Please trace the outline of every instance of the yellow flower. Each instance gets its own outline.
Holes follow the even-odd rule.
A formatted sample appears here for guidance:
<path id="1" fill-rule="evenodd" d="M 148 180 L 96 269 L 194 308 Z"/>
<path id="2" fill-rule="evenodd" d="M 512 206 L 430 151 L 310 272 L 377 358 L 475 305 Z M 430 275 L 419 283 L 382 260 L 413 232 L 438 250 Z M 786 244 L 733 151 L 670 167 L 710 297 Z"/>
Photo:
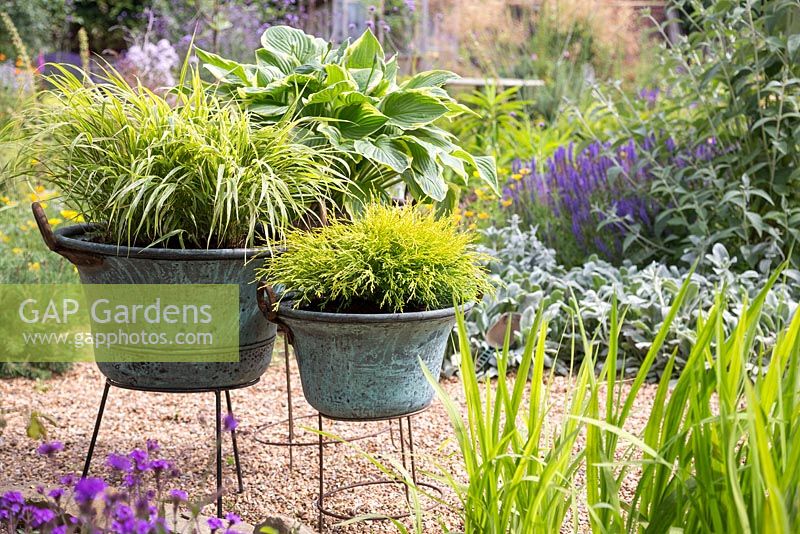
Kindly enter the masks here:
<path id="1" fill-rule="evenodd" d="M 74 210 L 61 210 L 60 213 L 65 220 L 77 222 L 84 222 L 84 218 L 82 214 Z"/>
<path id="2" fill-rule="evenodd" d="M 486 198 L 486 196 L 485 191 L 481 188 L 475 190 L 475 195 L 476 193 L 477 198 L 482 200 Z"/>
<path id="3" fill-rule="evenodd" d="M 63 221 L 62 219 L 58 218 L 49 218 L 48 221 L 49 224 L 54 227 L 62 223 Z"/>
<path id="4" fill-rule="evenodd" d="M 480 212 L 477 217 L 479 218 L 477 219 L 485 220 L 489 218 L 489 214 L 485 212 Z"/>
<path id="5" fill-rule="evenodd" d="M 7 58 L 6 54 L 0 53 L 0 62 L 5 61 Z"/>
<path id="6" fill-rule="evenodd" d="M 510 199 L 505 199 L 501 201 L 502 206 L 507 207 L 512 205 L 513 201 Z"/>
<path id="7" fill-rule="evenodd" d="M 11 203 L 11 201 L 9 197 L 5 195 L 1 196 L 0 197 L 0 201 L 7 205 Z"/>
<path id="8" fill-rule="evenodd" d="M 9 243 L 11 238 L 4 233 L 2 232 L 0 232 L 0 241 L 4 242 L 2 243 Z"/>
<path id="9" fill-rule="evenodd" d="M 35 189 L 36 193 L 40 193 L 39 194 L 46 192 L 46 188 L 45 187 L 41 185 L 37 185 Z M 33 162 L 37 161 L 35 159 L 31 161 Z"/>
<path id="10" fill-rule="evenodd" d="M 462 216 L 458 213 L 454 213 L 452 216 L 454 221 L 456 222 L 460 222 L 462 220 Z"/>
<path id="11" fill-rule="evenodd" d="M 474 216 L 474 212 L 472 210 L 468 210 L 463 214 L 467 217 L 472 217 Z"/>
<path id="12" fill-rule="evenodd" d="M 473 170 L 472 176 L 477 178 L 478 176 L 479 178 L 479 174 L 477 170 L 475 170 L 474 172 Z"/>
<path id="13" fill-rule="evenodd" d="M 42 269 L 41 268 L 40 262 L 29 262 L 28 265 L 28 270 L 34 272 L 38 272 Z"/>
<path id="14" fill-rule="evenodd" d="M 523 175 L 519 173 L 516 173 L 512 175 L 512 178 L 517 181 L 523 180 L 522 179 Z"/>
<path id="15" fill-rule="evenodd" d="M 469 230 L 473 230 L 477 229 L 477 225 L 476 223 L 472 223 L 468 226 Z"/>
<path id="16" fill-rule="evenodd" d="M 520 170 L 520 174 L 525 175 L 529 174 L 531 173 L 531 169 L 527 168 L 523 168 Z"/>
<path id="17" fill-rule="evenodd" d="M 17 247 L 15 247 L 12 249 L 12 253 L 16 255 L 18 255 L 22 254 L 23 250 L 24 249 Z"/>
<path id="18" fill-rule="evenodd" d="M 516 188 L 516 184 L 512 183 L 510 184 L 508 185 L 510 186 L 508 186 L 510 190 L 515 190 Z"/>

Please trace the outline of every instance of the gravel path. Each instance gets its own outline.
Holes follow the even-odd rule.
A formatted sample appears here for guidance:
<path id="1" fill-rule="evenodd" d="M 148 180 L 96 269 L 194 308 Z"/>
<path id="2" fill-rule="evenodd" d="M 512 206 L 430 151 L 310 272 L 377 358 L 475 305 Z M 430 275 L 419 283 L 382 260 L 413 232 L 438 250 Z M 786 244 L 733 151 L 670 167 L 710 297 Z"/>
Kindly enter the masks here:
<path id="1" fill-rule="evenodd" d="M 68 374 L 41 382 L 22 379 L 0 380 L 0 394 L 8 425 L 0 440 L 0 486 L 54 484 L 61 473 L 81 471 L 103 387 L 102 376 L 93 364 L 76 364 Z M 258 432 L 260 426 L 286 418 L 285 376 L 281 351 L 276 350 L 272 365 L 257 386 L 232 392 L 234 412 L 239 422 L 239 448 L 244 472 L 245 492 L 239 496 L 232 491 L 236 483 L 229 437 L 223 439 L 223 451 L 228 463 L 224 470 L 226 488 L 232 489 L 224 497 L 224 509 L 235 512 L 254 525 L 267 516 L 276 513 L 293 516 L 311 526 L 316 526 L 317 446 L 294 449 L 294 471 L 288 469 L 288 449 L 262 445 L 255 438 L 271 441 L 286 440 L 286 427 L 278 426 Z M 162 457 L 173 460 L 183 472 L 180 483 L 194 499 L 212 493 L 214 486 L 214 396 L 210 394 L 160 394 L 111 389 L 92 466 L 93 474 L 108 472 L 103 462 L 109 453 L 127 451 L 144 445 L 145 439 L 158 439 Z M 388 465 L 400 457 L 388 430 L 389 423 L 354 424 L 325 421 L 325 429 L 342 437 L 385 430 L 381 435 L 352 444 L 325 447 L 326 489 L 363 480 L 380 478 L 380 474 L 355 447 L 381 458 Z M 442 405 L 437 402 L 428 411 L 413 418 L 415 449 L 422 472 L 436 472 L 435 464 L 460 475 L 451 429 Z M 325 505 L 338 511 L 362 513 L 399 511 L 404 503 L 400 489 L 389 486 L 370 486 L 348 495 L 327 500 Z M 55 458 L 56 468 L 35 453 L 36 443 L 25 436 L 26 416 L 33 409 L 54 419 L 54 424 L 48 423 L 49 438 L 64 441 L 65 451 Z M 425 516 L 424 532 L 441 532 L 440 521 L 452 529 L 460 528 L 457 512 L 441 506 Z M 548 416 L 548 424 L 557 424 L 559 410 L 568 402 L 569 379 L 558 377 L 551 383 L 554 408 Z M 645 423 L 654 387 L 644 387 L 638 412 L 632 416 L 628 430 L 639 431 Z M 397 532 L 389 522 L 369 522 L 337 528 L 335 532 Z M 303 399 L 298 375 L 293 378 L 295 415 L 313 412 Z M 456 379 L 445 382 L 445 389 L 462 405 L 461 387 Z M 297 440 L 314 441 L 317 436 L 300 430 Z M 300 420 L 301 425 L 316 426 L 316 417 Z M 454 503 L 454 495 L 447 493 L 444 500 Z M 208 505 L 203 512 L 213 514 L 213 507 Z M 398 442 L 395 425 L 394 442 Z"/>

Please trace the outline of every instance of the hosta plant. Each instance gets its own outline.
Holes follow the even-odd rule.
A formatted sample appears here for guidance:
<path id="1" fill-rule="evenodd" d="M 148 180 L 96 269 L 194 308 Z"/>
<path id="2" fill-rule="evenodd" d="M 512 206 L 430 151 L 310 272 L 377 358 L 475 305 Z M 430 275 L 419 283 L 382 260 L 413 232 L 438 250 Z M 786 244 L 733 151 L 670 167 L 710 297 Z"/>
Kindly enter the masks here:
<path id="1" fill-rule="evenodd" d="M 331 191 L 344 186 L 333 167 L 336 159 L 327 148 L 312 148 L 298 140 L 295 128 L 288 120 L 255 127 L 246 110 L 208 93 L 197 72 L 185 74 L 180 89 L 164 95 L 130 84 L 114 70 L 108 70 L 96 84 L 61 68 L 61 75 L 51 78 L 52 89 L 42 105 L 28 113 L 22 129 L 25 138 L 22 152 L 23 172 L 48 183 L 61 193 L 64 206 L 103 226 L 99 238 L 107 242 L 143 246 L 159 245 L 186 248 L 227 248 L 253 245 L 281 235 L 285 229 L 307 216 L 315 204 L 327 202 Z"/>
<path id="2" fill-rule="evenodd" d="M 414 207 L 398 208 L 380 204 L 371 204 L 351 222 L 339 219 L 326 226 L 307 232 L 298 230 L 288 233 L 286 251 L 267 262 L 259 275 L 269 283 L 282 286 L 290 291 L 295 305 L 319 310 L 361 313 L 419 311 L 439 309 L 476 300 L 481 293 L 489 288 L 486 274 L 481 264 L 485 257 L 475 251 L 471 235 L 460 231 L 450 217 L 438 219 L 426 209 Z"/>
<path id="3" fill-rule="evenodd" d="M 213 87 L 239 101 L 265 125 L 283 121 L 287 115 L 300 118 L 302 126 L 313 136 L 305 141 L 311 144 L 330 146 L 346 158 L 352 196 L 345 202 L 350 208 L 360 205 L 370 198 L 390 196 L 390 187 L 403 183 L 414 198 L 440 202 L 454 199 L 457 187 L 467 184 L 474 175 L 495 190 L 497 178 L 494 158 L 487 156 L 475 156 L 460 148 L 457 139 L 434 123 L 440 119 L 449 119 L 470 111 L 450 97 L 441 86 L 457 76 L 451 72 L 439 70 L 422 72 L 399 83 L 397 57 L 387 59 L 379 42 L 369 30 L 351 44 L 346 42 L 336 49 L 327 42 L 290 27 L 276 26 L 267 29 L 261 37 L 262 48 L 255 51 L 255 64 L 241 64 L 201 50 L 196 51 L 205 67 L 217 80 Z"/>

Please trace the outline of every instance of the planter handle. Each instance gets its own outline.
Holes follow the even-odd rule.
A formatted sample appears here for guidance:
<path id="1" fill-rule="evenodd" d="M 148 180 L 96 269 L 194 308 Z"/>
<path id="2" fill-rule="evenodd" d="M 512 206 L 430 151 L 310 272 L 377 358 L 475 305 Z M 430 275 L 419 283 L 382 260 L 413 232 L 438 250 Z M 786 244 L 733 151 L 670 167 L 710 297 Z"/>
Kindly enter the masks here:
<path id="1" fill-rule="evenodd" d="M 33 202 L 31 208 L 38 228 L 47 247 L 52 251 L 62 256 L 75 265 L 86 266 L 98 266 L 103 264 L 103 257 L 84 252 L 78 252 L 66 249 L 59 244 L 53 232 L 47 216 L 39 202 Z"/>
<path id="2" fill-rule="evenodd" d="M 276 308 L 277 298 L 273 287 L 265 282 L 262 282 L 257 289 L 257 300 L 259 308 L 267 320 L 278 325 L 278 330 L 286 334 L 288 343 L 293 345 L 293 334 L 290 328 L 279 316 Z"/>

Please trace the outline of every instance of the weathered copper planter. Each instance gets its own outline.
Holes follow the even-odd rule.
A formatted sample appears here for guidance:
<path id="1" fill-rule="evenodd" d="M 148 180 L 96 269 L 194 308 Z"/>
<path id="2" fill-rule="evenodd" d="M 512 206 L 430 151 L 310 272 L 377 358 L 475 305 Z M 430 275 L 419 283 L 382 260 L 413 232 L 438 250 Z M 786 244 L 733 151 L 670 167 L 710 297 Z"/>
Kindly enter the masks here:
<path id="1" fill-rule="evenodd" d="M 410 313 L 368 314 L 325 313 L 292 308 L 292 302 L 284 302 L 279 307 L 276 319 L 290 331 L 306 400 L 323 415 L 330 418 L 349 420 L 372 420 L 398 417 L 422 410 L 432 402 L 435 392 L 423 373 L 420 361 L 436 376 L 440 373 L 447 343 L 455 321 L 455 308 Z"/>
<path id="2" fill-rule="evenodd" d="M 88 241 L 88 234 L 95 227 L 87 224 L 68 226 L 52 231 L 41 208 L 34 204 L 34 214 L 45 241 L 49 248 L 75 264 L 83 284 L 238 284 L 240 305 L 239 330 L 239 362 L 209 362 L 195 363 L 173 362 L 97 362 L 100 371 L 115 384 L 136 389 L 168 391 L 186 391 L 236 388 L 256 382 L 269 365 L 276 336 L 276 325 L 268 322 L 260 312 L 257 304 L 256 287 L 252 282 L 256 277 L 254 270 L 260 262 L 250 260 L 267 255 L 264 251 L 255 249 L 222 249 L 202 250 L 125 247 Z"/>

